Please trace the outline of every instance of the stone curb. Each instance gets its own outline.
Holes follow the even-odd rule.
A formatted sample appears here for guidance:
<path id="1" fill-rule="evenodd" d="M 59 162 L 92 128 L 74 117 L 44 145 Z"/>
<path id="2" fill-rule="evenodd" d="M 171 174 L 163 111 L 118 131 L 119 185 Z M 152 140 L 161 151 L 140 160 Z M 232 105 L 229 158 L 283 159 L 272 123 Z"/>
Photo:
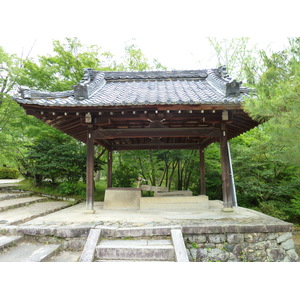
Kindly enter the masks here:
<path id="1" fill-rule="evenodd" d="M 26 226 L 4 226 L 0 227 L 0 232 L 4 234 L 6 233 L 11 234 L 18 234 L 40 236 L 40 235 L 45 236 L 55 236 L 63 238 L 84 237 L 88 236 L 90 229 L 94 227 L 90 226 L 80 226 L 74 227 L 68 226 L 64 227 L 38 226 L 33 226 L 30 225 Z"/>
<path id="2" fill-rule="evenodd" d="M 199 226 L 195 225 L 189 226 L 183 226 L 182 229 L 183 234 L 194 234 L 217 233 L 263 233 L 286 232 L 291 232 L 293 228 L 293 224 L 287 223 L 286 224 L 282 224 L 254 225 L 239 225 L 215 226 L 203 225 Z"/>
<path id="3" fill-rule="evenodd" d="M 50 225 L 46 226 L 20 225 L 19 226 L 13 225 L 8 225 L 0 226 L 0 232 L 12 234 L 16 234 L 20 233 L 26 235 L 50 235 L 64 238 L 75 237 L 83 237 L 88 236 L 90 229 L 94 228 L 102 230 L 101 235 L 104 237 L 124 237 L 129 236 L 133 237 L 150 236 L 163 236 L 170 235 L 172 229 L 182 229 L 183 235 L 187 234 L 192 235 L 211 233 L 257 233 L 289 232 L 291 232 L 293 228 L 293 224 L 287 223 L 286 224 L 252 225 L 234 225 L 220 226 L 198 225 L 182 226 L 178 225 L 170 226 L 148 227 L 133 227 L 123 228 L 111 226 L 101 226 L 93 224 L 89 225 L 65 226 Z"/>
<path id="4" fill-rule="evenodd" d="M 101 229 L 91 229 L 90 231 L 85 245 L 81 256 L 79 261 L 82 262 L 93 262 L 94 260 L 96 247 L 100 239 L 101 233 Z"/>

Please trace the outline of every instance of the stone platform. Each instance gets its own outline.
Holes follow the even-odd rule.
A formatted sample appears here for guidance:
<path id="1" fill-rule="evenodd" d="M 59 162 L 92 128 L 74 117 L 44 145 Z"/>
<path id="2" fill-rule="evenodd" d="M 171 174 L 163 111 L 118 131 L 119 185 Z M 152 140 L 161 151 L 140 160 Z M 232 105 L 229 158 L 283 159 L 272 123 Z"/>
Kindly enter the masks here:
<path id="1" fill-rule="evenodd" d="M 81 248 L 87 238 L 91 229 L 101 229 L 104 238 L 132 238 L 158 237 L 163 238 L 170 235 L 172 229 L 181 229 L 185 244 L 189 254 L 190 261 L 298 261 L 298 256 L 295 250 L 292 237 L 293 225 L 250 209 L 238 207 L 231 212 L 224 212 L 222 200 L 209 200 L 206 207 L 194 207 L 186 210 L 164 209 L 133 209 L 129 210 L 119 209 L 103 209 L 104 202 L 95 202 L 95 214 L 85 214 L 86 204 L 80 203 L 18 224 L 0 223 L 0 232 L 6 236 L 51 237 L 66 239 L 68 244 L 80 242 Z M 75 246 L 73 250 L 78 250 Z"/>
<path id="2" fill-rule="evenodd" d="M 208 199 L 207 195 L 193 196 L 191 191 L 156 192 L 155 191 L 154 197 L 142 197 L 142 189 L 138 188 L 107 188 L 105 191 L 103 209 L 116 210 L 156 210 L 169 211 L 208 210 L 209 208 Z"/>

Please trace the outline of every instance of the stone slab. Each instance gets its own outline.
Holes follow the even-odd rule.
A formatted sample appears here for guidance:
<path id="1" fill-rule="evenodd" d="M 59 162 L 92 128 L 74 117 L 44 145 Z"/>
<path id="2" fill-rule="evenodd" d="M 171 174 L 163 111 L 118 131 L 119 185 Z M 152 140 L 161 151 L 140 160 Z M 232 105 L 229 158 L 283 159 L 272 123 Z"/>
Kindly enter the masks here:
<path id="1" fill-rule="evenodd" d="M 6 224 L 19 224 L 49 213 L 57 211 L 70 205 L 70 204 L 66 202 L 54 201 L 48 201 L 46 202 L 34 203 L 24 207 L 15 208 L 0 212 L 0 222 Z M 12 201 L 11 199 L 6 201 Z"/>
<path id="2" fill-rule="evenodd" d="M 95 251 L 97 245 L 100 239 L 101 233 L 101 229 L 91 229 L 88 236 L 86 243 L 83 250 L 82 254 L 80 258 L 80 262 L 92 262 L 94 261 Z"/>
<path id="3" fill-rule="evenodd" d="M 160 192 L 166 192 L 168 191 L 168 187 L 153 186 L 147 185 L 142 185 L 141 188 L 141 190 L 145 191 Z"/>
<path id="4" fill-rule="evenodd" d="M 22 236 L 0 236 L 0 250 L 6 247 L 10 246 L 19 241 L 24 237 Z"/>
<path id="5" fill-rule="evenodd" d="M 23 198 L 20 198 L 4 200 L 0 201 L 0 212 L 3 211 L 13 208 L 18 208 L 16 207 L 24 206 L 28 204 L 33 203 L 40 201 L 46 200 L 46 198 L 42 197 L 27 197 Z"/>
<path id="6" fill-rule="evenodd" d="M 209 210 L 209 201 L 207 196 L 202 195 L 200 196 L 195 196 L 189 197 L 191 196 L 179 197 L 142 197 L 140 200 L 140 210 L 158 210 L 175 211 L 186 210 L 184 211 L 193 210 Z"/>
<path id="7" fill-rule="evenodd" d="M 180 197 L 193 196 L 193 195 L 192 191 L 172 191 L 164 192 L 156 191 L 158 192 L 154 192 L 154 197 Z"/>
<path id="8" fill-rule="evenodd" d="M 11 199 L 19 198 L 23 197 L 30 196 L 30 193 L 16 193 L 14 192 L 10 193 L 0 192 L 0 201 Z"/>
<path id="9" fill-rule="evenodd" d="M 42 236 L 44 235 L 55 236 L 63 238 L 84 237 L 88 236 L 89 232 L 92 227 L 87 225 L 67 226 L 60 226 L 54 225 L 42 226 L 26 225 L 23 225 L 19 226 L 8 226 L 2 227 L 2 230 L 13 233 L 20 233 L 25 235 L 34 236 Z"/>
<path id="10" fill-rule="evenodd" d="M 53 244 L 51 245 L 38 245 L 27 242 L 26 243 L 22 243 L 6 252 L 0 254 L 0 262 L 39 262 L 44 261 L 47 259 L 57 251 L 60 247 L 60 245 Z"/>
<path id="11" fill-rule="evenodd" d="M 171 237 L 173 242 L 174 250 L 175 248 L 176 261 L 179 262 L 189 262 L 189 260 L 183 237 L 182 232 L 180 229 L 172 229 L 171 232 Z"/>
<path id="12" fill-rule="evenodd" d="M 118 237 L 127 237 L 125 236 L 132 237 L 151 236 L 169 236 L 172 229 L 181 228 L 180 226 L 173 225 L 175 226 L 167 226 L 147 227 L 139 228 L 135 227 L 129 228 L 120 228 L 115 231 L 115 236 Z"/>
<path id="13" fill-rule="evenodd" d="M 108 188 L 110 189 L 106 189 L 105 193 L 103 209 L 119 209 L 124 210 L 139 209 L 140 207 L 141 190 L 140 189 L 122 188 Z"/>
<path id="14" fill-rule="evenodd" d="M 58 254 L 53 256 L 48 260 L 46 261 L 53 262 L 78 262 L 80 258 L 81 254 L 81 251 L 63 251 Z"/>
<path id="15" fill-rule="evenodd" d="M 153 242 L 149 244 L 147 240 L 109 240 L 107 241 L 101 241 L 99 245 L 96 248 L 96 258 L 99 259 L 138 260 L 173 260 L 173 262 L 175 257 L 174 248 L 170 243 L 158 241 L 157 243 Z"/>

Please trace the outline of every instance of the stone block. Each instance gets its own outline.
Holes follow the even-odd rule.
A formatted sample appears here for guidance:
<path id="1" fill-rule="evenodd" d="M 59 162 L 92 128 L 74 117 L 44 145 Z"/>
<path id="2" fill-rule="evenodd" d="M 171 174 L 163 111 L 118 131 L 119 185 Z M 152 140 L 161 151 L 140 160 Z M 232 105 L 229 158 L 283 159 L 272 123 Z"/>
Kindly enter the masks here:
<path id="1" fill-rule="evenodd" d="M 297 262 L 299 261 L 299 257 L 295 250 L 293 249 L 291 249 L 286 252 L 288 257 L 289 257 L 290 261 L 293 262 Z"/>
<path id="2" fill-rule="evenodd" d="M 140 210 L 164 210 L 168 211 L 187 210 L 209 210 L 209 204 L 208 197 L 204 195 L 199 196 L 195 196 L 175 197 L 167 197 L 169 196 L 161 197 L 142 197 L 140 200 Z"/>
<path id="3" fill-rule="evenodd" d="M 276 262 L 281 261 L 283 260 L 286 254 L 286 251 L 281 248 L 274 248 L 272 249 L 267 249 L 266 251 L 268 260 L 272 262 Z"/>
<path id="4" fill-rule="evenodd" d="M 287 232 L 281 235 L 277 238 L 277 243 L 282 243 L 292 238 L 292 234 L 291 232 Z"/>
<path id="5" fill-rule="evenodd" d="M 157 192 L 167 192 L 169 191 L 168 187 L 154 186 L 146 185 L 142 185 L 141 188 L 141 190 L 146 191 L 151 191 L 156 193 Z"/>
<path id="6" fill-rule="evenodd" d="M 157 191 L 155 192 L 154 193 L 154 197 L 178 197 L 193 196 L 193 195 L 192 191 Z"/>
<path id="7" fill-rule="evenodd" d="M 278 238 L 279 234 L 277 233 L 272 233 L 268 234 L 268 238 L 267 236 L 268 240 L 274 240 Z"/>
<path id="8" fill-rule="evenodd" d="M 249 234 L 245 234 L 245 241 L 249 243 L 255 243 L 266 240 L 266 234 L 264 233 L 253 233 Z"/>
<path id="9" fill-rule="evenodd" d="M 223 234 L 212 234 L 208 235 L 208 241 L 211 243 L 221 243 L 225 242 L 225 235 Z"/>
<path id="10" fill-rule="evenodd" d="M 244 235 L 242 234 L 228 234 L 227 237 L 227 242 L 230 244 L 235 244 L 244 242 Z"/>
<path id="11" fill-rule="evenodd" d="M 208 260 L 213 262 L 217 261 L 226 262 L 229 257 L 229 253 L 221 250 L 222 249 L 214 248 L 216 249 L 211 249 L 208 253 Z"/>
<path id="12" fill-rule="evenodd" d="M 197 249 L 195 248 L 191 248 L 190 250 L 189 248 L 190 257 L 192 261 L 196 261 L 197 253 Z"/>
<path id="13" fill-rule="evenodd" d="M 281 243 L 282 248 L 285 250 L 295 249 L 294 248 L 294 243 L 293 239 L 289 239 L 285 241 L 286 242 Z"/>
<path id="14" fill-rule="evenodd" d="M 208 260 L 208 254 L 207 249 L 203 248 L 199 248 L 198 250 L 197 248 L 196 255 L 196 261 L 207 262 Z"/>
<path id="15" fill-rule="evenodd" d="M 112 209 L 112 210 L 116 209 L 125 210 L 136 209 L 136 210 L 140 209 L 140 205 L 141 191 L 140 189 L 128 188 L 108 188 L 105 192 L 104 202 L 103 209 Z"/>
<path id="16" fill-rule="evenodd" d="M 101 231 L 101 229 L 91 229 L 90 231 L 85 245 L 81 256 L 80 258 L 80 262 L 92 262 L 94 261 L 95 251 L 97 245 L 100 239 Z"/>
<path id="17" fill-rule="evenodd" d="M 189 261 L 186 249 L 183 238 L 182 233 L 180 229 L 172 229 L 171 232 L 172 241 L 174 246 L 176 259 L 177 262 L 189 262 Z"/>

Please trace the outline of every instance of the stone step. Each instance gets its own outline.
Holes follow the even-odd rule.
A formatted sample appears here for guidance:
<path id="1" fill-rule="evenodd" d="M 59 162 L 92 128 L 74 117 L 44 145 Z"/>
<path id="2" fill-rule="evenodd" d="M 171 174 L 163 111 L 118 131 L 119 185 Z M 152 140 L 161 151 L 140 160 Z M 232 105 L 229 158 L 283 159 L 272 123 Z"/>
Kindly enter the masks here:
<path id="1" fill-rule="evenodd" d="M 5 248 L 8 247 L 13 246 L 23 238 L 23 236 L 0 236 L 0 250 Z"/>
<path id="2" fill-rule="evenodd" d="M 128 260 L 139 261 L 143 260 L 162 261 L 175 261 L 175 252 L 171 240 L 167 239 L 158 240 L 148 239 L 139 239 L 137 240 L 106 240 L 100 241 L 99 245 L 96 247 L 95 256 L 96 261 L 105 259 L 112 260 Z"/>
<path id="3" fill-rule="evenodd" d="M 136 262 L 143 263 L 145 262 L 150 263 L 148 262 L 155 263 L 175 262 L 173 261 L 167 260 L 169 261 L 161 260 L 120 260 L 114 259 L 116 260 L 95 260 L 95 262 Z"/>
<path id="4" fill-rule="evenodd" d="M 60 201 L 49 201 L 45 202 L 39 202 L 28 205 L 28 206 L 16 208 L 0 212 L 0 224 L 11 225 L 18 225 L 25 222 L 29 221 L 33 219 L 62 209 L 70 205 L 68 202 Z M 11 199 L 7 201 L 12 201 Z"/>
<path id="5" fill-rule="evenodd" d="M 0 254 L 0 262 L 40 262 L 44 261 L 48 259 L 58 251 L 61 245 L 55 244 L 45 245 L 39 244 L 35 244 L 28 242 L 24 242 L 20 244 L 1 253 Z"/>
<path id="6" fill-rule="evenodd" d="M 4 200 L 0 201 L 0 212 L 14 208 L 25 206 L 32 203 L 48 200 L 47 199 L 46 197 L 40 197 L 36 196 L 34 197 L 29 197 L 12 199 Z"/>
<path id="7" fill-rule="evenodd" d="M 81 254 L 81 251 L 62 251 L 57 254 L 53 256 L 49 259 L 46 261 L 51 262 L 78 262 L 80 258 Z"/>
<path id="8" fill-rule="evenodd" d="M 31 195 L 33 194 L 29 192 L 28 193 L 6 192 L 0 192 L 0 201 L 19 198 L 26 197 L 27 197 Z"/>

